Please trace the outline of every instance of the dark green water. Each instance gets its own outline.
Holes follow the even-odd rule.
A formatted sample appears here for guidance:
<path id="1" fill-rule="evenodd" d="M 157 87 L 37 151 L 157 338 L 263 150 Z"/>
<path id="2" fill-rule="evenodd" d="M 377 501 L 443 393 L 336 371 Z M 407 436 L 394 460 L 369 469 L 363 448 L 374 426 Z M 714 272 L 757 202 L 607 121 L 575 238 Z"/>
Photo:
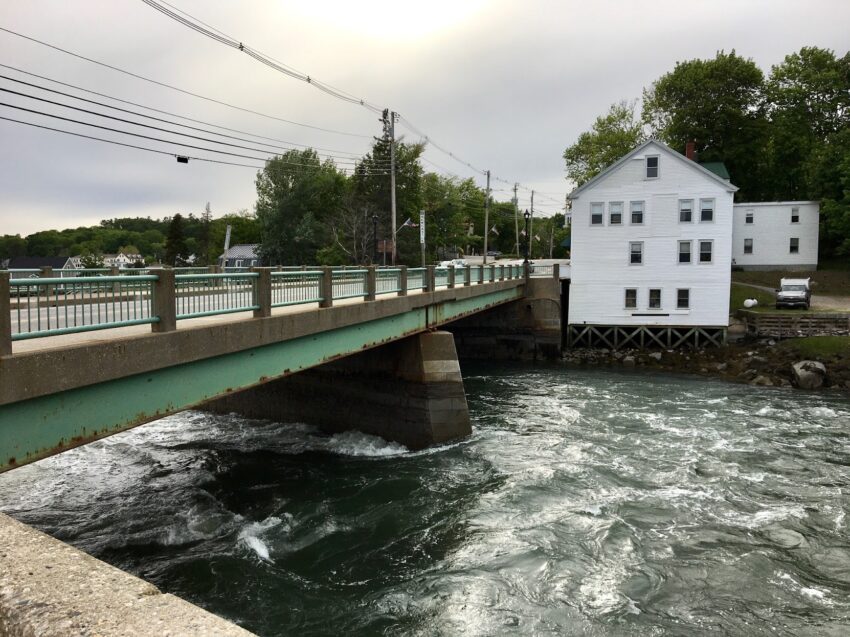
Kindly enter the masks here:
<path id="1" fill-rule="evenodd" d="M 0 508 L 16 517 L 263 635 L 850 635 L 850 548 L 847 513 L 850 502 L 850 402 L 847 397 L 741 386 L 690 378 L 526 366 L 466 367 L 466 383 L 475 434 L 461 444 L 415 453 L 357 433 L 325 437 L 311 428 L 188 412 L 0 476 Z"/>

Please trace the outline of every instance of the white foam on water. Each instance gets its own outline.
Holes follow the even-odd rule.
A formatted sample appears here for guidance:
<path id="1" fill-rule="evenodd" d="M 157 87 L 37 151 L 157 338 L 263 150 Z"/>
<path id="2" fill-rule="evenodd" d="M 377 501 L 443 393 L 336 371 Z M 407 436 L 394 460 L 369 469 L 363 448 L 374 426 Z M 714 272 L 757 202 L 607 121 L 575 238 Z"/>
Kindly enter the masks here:
<path id="1" fill-rule="evenodd" d="M 827 407 L 814 407 L 809 410 L 811 415 L 816 417 L 827 418 L 834 418 L 838 416 L 838 413 L 834 409 Z"/>
<path id="2" fill-rule="evenodd" d="M 826 594 L 824 591 L 814 588 L 807 588 L 803 587 L 805 588 L 801 588 L 801 593 L 807 596 L 822 600 Z"/>
<path id="3" fill-rule="evenodd" d="M 266 543 L 262 540 L 261 536 L 271 529 L 283 523 L 282 519 L 276 516 L 272 516 L 260 522 L 253 522 L 243 527 L 238 536 L 237 541 L 242 543 L 254 552 L 261 560 L 269 562 L 274 562 L 270 557 L 270 550 Z"/>
<path id="4" fill-rule="evenodd" d="M 406 454 L 410 451 L 401 444 L 387 441 L 380 437 L 353 431 L 349 431 L 333 435 L 321 445 L 327 450 L 341 455 L 367 457 L 378 457 L 397 456 Z"/>

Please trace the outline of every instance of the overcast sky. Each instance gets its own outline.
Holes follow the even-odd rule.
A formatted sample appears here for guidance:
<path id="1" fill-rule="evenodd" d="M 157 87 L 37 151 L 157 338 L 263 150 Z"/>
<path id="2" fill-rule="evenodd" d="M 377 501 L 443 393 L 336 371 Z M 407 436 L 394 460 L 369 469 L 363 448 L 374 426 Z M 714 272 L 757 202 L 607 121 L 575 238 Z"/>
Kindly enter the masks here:
<path id="1" fill-rule="evenodd" d="M 717 49 L 736 50 L 766 70 L 806 44 L 828 47 L 843 55 L 850 44 L 850 2 L 846 0 L 657 0 L 653 2 L 512 0 L 289 0 L 169 0 L 173 5 L 294 68 L 376 104 L 395 109 L 441 145 L 497 177 L 539 190 L 535 205 L 545 213 L 557 212 L 569 188 L 564 178 L 562 151 L 616 100 L 639 98 L 642 89 L 681 60 L 713 57 Z M 0 63 L 143 105 L 288 142 L 331 149 L 336 153 L 364 153 L 381 128 L 376 116 L 364 108 L 341 102 L 186 28 L 137 0 L 29 0 L 0 4 L 0 26 L 189 91 L 296 122 L 364 136 L 328 133 L 241 112 L 143 82 L 0 31 Z M 200 213 L 208 200 L 215 215 L 254 208 L 256 169 L 200 163 L 178 164 L 173 158 L 0 121 L 0 234 L 91 225 L 105 218 Z M 175 148 L 0 106 L 0 115 L 159 149 Z M 1 102 L 154 135 L 158 133 L 103 120 L 3 92 Z M 435 149 L 428 149 L 426 169 L 473 177 L 483 186 L 483 177 Z M 1 67 L 0 74 L 79 94 L 83 94 Z M 0 87 L 50 98 L 50 94 L 0 79 Z M 510 200 L 509 184 L 493 180 L 495 199 Z M 399 125 L 398 129 L 410 142 L 420 139 Z M 528 191 L 520 190 L 520 206 L 528 207 Z M 188 149 L 185 154 L 214 156 Z"/>

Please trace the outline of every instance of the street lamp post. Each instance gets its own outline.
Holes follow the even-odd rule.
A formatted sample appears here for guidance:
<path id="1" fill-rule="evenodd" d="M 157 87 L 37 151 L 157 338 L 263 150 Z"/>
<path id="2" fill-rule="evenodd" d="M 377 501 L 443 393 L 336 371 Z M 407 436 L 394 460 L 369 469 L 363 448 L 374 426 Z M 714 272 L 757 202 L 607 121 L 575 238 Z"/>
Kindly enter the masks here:
<path id="1" fill-rule="evenodd" d="M 372 218 L 373 222 L 373 264 L 377 264 L 378 258 L 377 233 L 378 216 L 374 213 Z"/>
<path id="2" fill-rule="evenodd" d="M 529 226 L 530 214 L 528 210 L 524 212 L 526 241 L 525 245 L 524 256 L 525 256 L 524 263 L 526 265 L 529 261 L 529 250 L 531 238 L 529 232 Z"/>

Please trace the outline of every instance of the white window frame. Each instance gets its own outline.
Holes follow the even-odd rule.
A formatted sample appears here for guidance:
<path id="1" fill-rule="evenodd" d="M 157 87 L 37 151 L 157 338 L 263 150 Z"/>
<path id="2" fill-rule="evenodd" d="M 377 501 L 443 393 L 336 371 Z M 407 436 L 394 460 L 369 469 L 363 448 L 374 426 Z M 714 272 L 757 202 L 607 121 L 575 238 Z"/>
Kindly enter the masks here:
<path id="1" fill-rule="evenodd" d="M 747 210 L 745 213 L 745 224 L 749 225 L 754 224 L 754 211 L 752 210 Z"/>
<path id="2" fill-rule="evenodd" d="M 629 217 L 629 221 L 630 225 L 644 225 L 646 217 L 645 201 L 642 200 L 638 201 L 630 201 Z M 634 222 L 634 216 L 635 212 L 634 208 L 636 204 L 640 206 L 640 214 L 641 222 Z"/>
<path id="3" fill-rule="evenodd" d="M 623 214 L 624 202 L 620 201 L 614 201 L 608 203 L 608 226 L 620 226 L 624 225 Z M 615 223 L 612 219 L 613 214 L 618 214 L 611 208 L 615 206 L 619 206 L 619 210 L 620 222 Z"/>
<path id="4" fill-rule="evenodd" d="M 701 239 L 697 240 L 698 246 L 698 252 L 697 263 L 701 265 L 708 265 L 713 264 L 714 248 L 714 240 L 708 240 Z M 702 243 L 708 243 L 711 247 L 711 259 L 708 261 L 702 261 Z"/>
<path id="5" fill-rule="evenodd" d="M 624 288 L 624 298 L 623 296 L 625 310 L 634 310 L 638 309 L 638 288 Z M 629 307 L 628 303 L 628 291 L 634 291 L 634 305 Z"/>
<path id="6" fill-rule="evenodd" d="M 679 199 L 678 213 L 678 217 L 679 223 L 693 223 L 694 215 L 694 199 Z M 682 218 L 683 204 L 686 202 L 690 202 L 690 220 L 686 221 L 683 221 Z"/>
<path id="7" fill-rule="evenodd" d="M 699 223 L 714 223 L 716 216 L 716 202 L 714 198 L 699 198 L 699 217 L 700 215 Z M 703 220 L 703 212 L 704 206 L 703 202 L 710 202 L 711 206 L 711 220 Z"/>
<path id="8" fill-rule="evenodd" d="M 677 243 L 677 254 L 676 258 L 679 265 L 693 265 L 693 244 L 692 240 L 679 240 Z M 689 261 L 681 261 L 682 249 L 683 244 L 688 244 L 688 249 Z"/>
<path id="9" fill-rule="evenodd" d="M 605 206 L 604 202 L 590 202 L 590 207 L 589 226 L 604 226 L 605 218 Z M 594 206 L 600 206 L 600 223 L 594 223 L 593 219 L 594 217 Z"/>
<path id="10" fill-rule="evenodd" d="M 676 293 L 676 310 L 690 310 L 690 288 L 677 288 Z M 680 292 L 687 292 L 687 303 L 684 307 L 680 303 Z"/>
<path id="11" fill-rule="evenodd" d="M 793 224 L 799 224 L 800 222 L 800 216 L 799 207 L 792 207 L 791 210 L 791 221 L 789 221 Z M 795 219 L 796 216 L 796 221 Z"/>
<path id="12" fill-rule="evenodd" d="M 789 254 L 799 254 L 800 250 L 800 241 L 798 237 L 791 237 L 789 243 Z M 796 250 L 795 248 L 794 241 L 796 241 Z"/>
<path id="13" fill-rule="evenodd" d="M 644 168 L 645 180 L 654 180 L 660 178 L 660 155 L 648 155 L 645 157 Z M 655 165 L 656 175 L 654 176 L 649 176 L 649 160 L 653 158 L 656 159 L 656 167 Z"/>
<path id="14" fill-rule="evenodd" d="M 236 260 L 235 261 L 235 266 L 233 267 L 243 267 L 243 261 L 242 259 L 238 259 Z"/>
<path id="15" fill-rule="evenodd" d="M 647 303 L 647 310 L 663 310 L 663 288 L 649 288 L 648 292 Z M 658 307 L 652 307 L 652 295 L 653 291 L 658 291 Z"/>
<path id="16" fill-rule="evenodd" d="M 754 242 L 752 238 L 745 238 L 743 246 L 743 254 L 748 255 L 752 255 L 754 247 Z M 748 249 L 748 241 L 749 243 L 749 252 Z"/>
<path id="17" fill-rule="evenodd" d="M 636 266 L 642 266 L 644 263 L 644 241 L 633 241 L 628 243 L 628 261 L 629 265 Z M 636 245 L 640 246 L 640 262 L 636 263 L 632 262 L 632 253 L 633 255 L 632 246 Z"/>

